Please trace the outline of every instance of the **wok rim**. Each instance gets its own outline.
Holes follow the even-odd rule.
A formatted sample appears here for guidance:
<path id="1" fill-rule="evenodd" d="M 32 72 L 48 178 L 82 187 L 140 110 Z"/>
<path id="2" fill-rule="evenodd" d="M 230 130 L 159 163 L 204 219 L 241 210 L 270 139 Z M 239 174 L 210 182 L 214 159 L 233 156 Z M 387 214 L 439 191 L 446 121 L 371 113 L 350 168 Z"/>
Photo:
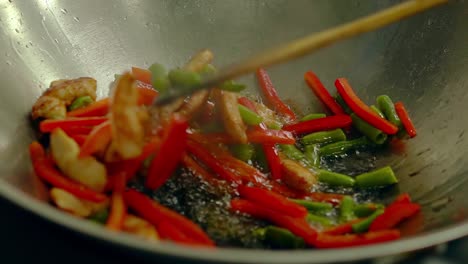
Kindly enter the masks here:
<path id="1" fill-rule="evenodd" d="M 227 263 L 323 263 L 353 261 L 389 256 L 423 249 L 468 235 L 468 220 L 435 230 L 390 242 L 373 245 L 341 249 L 313 250 L 289 250 L 279 251 L 226 248 L 211 249 L 195 248 L 164 242 L 154 244 L 123 233 L 113 233 L 89 221 L 85 221 L 64 213 L 49 205 L 24 193 L 4 180 L 0 178 L 0 195 L 17 206 L 47 221 L 88 237 L 93 238 L 105 243 L 154 256 L 162 256 L 207 262 Z"/>

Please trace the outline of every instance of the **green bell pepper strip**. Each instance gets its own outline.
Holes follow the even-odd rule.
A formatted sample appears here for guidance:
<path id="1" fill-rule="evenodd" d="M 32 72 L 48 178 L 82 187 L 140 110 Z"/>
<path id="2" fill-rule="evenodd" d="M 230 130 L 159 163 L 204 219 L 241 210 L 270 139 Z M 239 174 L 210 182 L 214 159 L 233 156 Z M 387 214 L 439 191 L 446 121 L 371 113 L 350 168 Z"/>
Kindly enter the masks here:
<path id="1" fill-rule="evenodd" d="M 378 114 L 381 118 L 385 118 L 385 116 L 379 108 L 374 105 L 371 105 L 370 107 L 372 111 L 373 111 Z"/>
<path id="2" fill-rule="evenodd" d="M 324 170 L 319 170 L 318 176 L 318 180 L 321 182 L 328 184 L 332 186 L 353 187 L 355 183 L 355 181 L 352 177 L 342 174 Z"/>
<path id="3" fill-rule="evenodd" d="M 263 121 L 263 118 L 243 105 L 239 104 L 238 107 L 240 115 L 242 119 L 246 124 L 251 125 L 253 126 L 258 125 Z"/>
<path id="4" fill-rule="evenodd" d="M 318 202 L 307 200 L 289 199 L 292 201 L 298 204 L 303 206 L 310 212 L 312 212 L 316 214 L 325 214 L 329 212 L 333 209 L 333 205 L 329 203 L 319 202 Z"/>
<path id="5" fill-rule="evenodd" d="M 223 90 L 229 91 L 232 92 L 238 92 L 243 91 L 246 87 L 246 85 L 234 82 L 232 79 L 221 84 L 219 88 Z"/>
<path id="6" fill-rule="evenodd" d="M 376 144 L 380 145 L 382 144 L 387 140 L 388 136 L 380 130 L 374 127 L 356 115 L 356 114 L 353 113 L 350 115 L 353 121 L 353 126 L 359 131 L 370 139 L 370 140 Z"/>
<path id="7" fill-rule="evenodd" d="M 237 158 L 245 162 L 249 161 L 250 160 L 254 157 L 255 153 L 255 147 L 250 144 L 236 144 L 229 146 L 229 148 L 232 154 Z"/>
<path id="8" fill-rule="evenodd" d="M 170 71 L 169 72 L 168 77 L 172 84 L 181 86 L 184 88 L 193 86 L 198 85 L 200 84 L 202 79 L 200 75 L 197 73 L 189 71 L 182 69 L 174 69 Z"/>
<path id="9" fill-rule="evenodd" d="M 89 96 L 83 96 L 76 98 L 68 108 L 69 111 L 72 111 L 77 109 L 82 108 L 94 102 L 92 98 Z"/>
<path id="10" fill-rule="evenodd" d="M 164 66 L 158 63 L 153 63 L 149 68 L 150 73 L 151 71 L 151 83 L 153 87 L 154 88 L 158 91 L 162 93 L 167 91 L 170 87 L 171 83 L 169 79 L 167 71 Z"/>
<path id="11" fill-rule="evenodd" d="M 311 165 L 312 166 L 316 168 L 319 168 L 321 162 L 319 152 L 319 146 L 314 144 L 315 145 L 308 145 L 304 146 L 304 155 Z"/>
<path id="12" fill-rule="evenodd" d="M 349 114 L 353 112 L 350 107 L 346 104 L 343 98 L 338 94 L 335 97 L 335 101 L 341 106 L 345 113 Z"/>
<path id="13" fill-rule="evenodd" d="M 377 97 L 376 101 L 378 108 L 382 111 L 386 118 L 387 119 L 393 124 L 401 129 L 402 123 L 397 113 L 393 102 L 389 96 L 387 95 L 381 95 Z"/>
<path id="14" fill-rule="evenodd" d="M 370 188 L 374 187 L 385 186 L 397 183 L 399 181 L 398 180 L 395 176 L 393 170 L 388 166 L 381 168 L 370 172 L 359 175 L 355 178 L 356 182 L 356 186 L 357 186 L 361 188 Z"/>
<path id="15" fill-rule="evenodd" d="M 352 140 L 342 141 L 341 141 L 329 144 L 324 146 L 319 149 L 320 156 L 341 155 L 346 153 L 346 152 L 360 148 L 364 146 L 370 145 L 372 143 L 366 138 L 368 137 L 363 137 Z"/>
<path id="16" fill-rule="evenodd" d="M 379 209 L 374 212 L 368 217 L 362 221 L 359 222 L 352 225 L 352 228 L 355 233 L 362 233 L 367 232 L 370 226 L 375 219 L 380 215 L 384 213 L 384 209 Z"/>
<path id="17" fill-rule="evenodd" d="M 274 226 L 268 226 L 262 229 L 264 231 L 259 233 L 262 234 L 263 232 L 263 241 L 273 248 L 278 249 L 292 249 L 303 248 L 305 247 L 305 243 L 303 239 L 293 234 L 293 233 L 286 229 Z"/>
<path id="18" fill-rule="evenodd" d="M 340 204 L 339 209 L 339 217 L 338 217 L 340 222 L 347 222 L 352 220 L 356 218 L 353 211 L 355 204 L 355 203 L 352 197 L 348 196 L 344 196 Z"/>
<path id="19" fill-rule="evenodd" d="M 306 216 L 306 220 L 309 222 L 315 223 L 319 224 L 324 227 L 328 227 L 333 225 L 332 221 L 327 217 L 311 214 L 310 213 Z"/>
<path id="20" fill-rule="evenodd" d="M 354 214 L 358 217 L 365 217 L 369 216 L 374 212 L 379 209 L 383 209 L 384 207 L 382 204 L 366 203 L 362 204 L 359 204 L 355 205 L 354 210 Z"/>
<path id="21" fill-rule="evenodd" d="M 339 141 L 343 141 L 346 140 L 346 136 L 343 131 L 342 129 L 333 129 L 335 130 L 324 131 L 312 133 L 305 136 L 301 139 L 301 142 L 306 145 L 311 144 L 327 144 Z"/>
<path id="22" fill-rule="evenodd" d="M 305 116 L 300 119 L 301 122 L 315 119 L 322 118 L 326 117 L 326 114 L 322 113 L 313 113 L 309 114 Z"/>

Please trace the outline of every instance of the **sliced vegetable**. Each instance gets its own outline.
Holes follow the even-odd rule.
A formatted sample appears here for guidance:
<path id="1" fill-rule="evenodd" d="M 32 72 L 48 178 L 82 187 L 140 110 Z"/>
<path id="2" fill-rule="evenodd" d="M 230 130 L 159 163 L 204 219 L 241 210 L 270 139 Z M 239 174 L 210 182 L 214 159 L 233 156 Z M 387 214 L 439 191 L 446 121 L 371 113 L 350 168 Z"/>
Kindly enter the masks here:
<path id="1" fill-rule="evenodd" d="M 186 149 L 187 141 L 187 133 L 188 123 L 186 119 L 181 116 L 174 114 L 171 119 L 161 144 L 160 150 L 150 165 L 146 181 L 146 187 L 154 190 L 162 186 L 175 170 L 183 155 Z"/>
<path id="2" fill-rule="evenodd" d="M 283 196 L 274 192 L 264 189 L 256 187 L 241 186 L 240 185 L 238 189 L 240 196 L 258 205 L 269 209 L 277 212 L 283 215 L 294 217 L 302 218 L 306 216 L 307 212 L 306 208 L 293 202 L 289 200 Z"/>
<path id="3" fill-rule="evenodd" d="M 267 220 L 271 222 L 280 227 L 287 229 L 295 235 L 303 238 L 305 242 L 309 245 L 314 245 L 316 241 L 317 232 L 309 226 L 305 219 L 299 218 L 295 218 L 288 216 L 283 215 L 275 211 L 268 209 L 246 200 L 239 199 L 231 200 L 231 210 L 237 211 L 251 215 L 253 217 L 262 219 Z"/>
<path id="4" fill-rule="evenodd" d="M 183 69 L 172 69 L 174 70 L 170 70 L 168 76 L 170 81 L 176 86 L 180 86 L 183 88 L 185 88 L 197 85 L 201 83 L 201 77 L 198 73 L 191 71 Z"/>
<path id="5" fill-rule="evenodd" d="M 112 138 L 111 122 L 107 121 L 103 123 L 93 128 L 93 129 L 87 137 L 80 149 L 79 157 L 85 157 L 104 150 L 108 145 Z"/>
<path id="6" fill-rule="evenodd" d="M 339 209 L 339 218 L 340 222 L 347 222 L 352 220 L 356 218 L 353 211 L 355 204 L 355 203 L 352 197 L 348 196 L 344 196 L 340 204 Z"/>
<path id="7" fill-rule="evenodd" d="M 217 174 L 223 179 L 229 182 L 234 182 L 239 184 L 242 182 L 241 178 L 234 173 L 228 168 L 225 167 L 216 157 L 211 154 L 201 145 L 189 140 L 187 147 L 188 151 L 192 153 L 195 157 L 204 163 Z"/>
<path id="8" fill-rule="evenodd" d="M 395 109 L 406 131 L 411 138 L 415 137 L 417 134 L 415 127 L 411 119 L 410 118 L 408 113 L 405 107 L 402 102 L 398 102 L 396 103 L 395 104 Z"/>
<path id="9" fill-rule="evenodd" d="M 157 63 L 153 63 L 149 68 L 150 73 L 151 71 L 151 83 L 154 88 L 155 89 L 159 92 L 162 93 L 166 92 L 170 87 L 171 85 L 166 68 L 161 64 Z"/>
<path id="10" fill-rule="evenodd" d="M 342 97 L 338 94 L 336 95 L 335 96 L 335 100 L 342 108 L 346 114 L 350 114 L 353 113 L 353 110 L 347 105 Z M 384 118 L 383 116 L 382 118 Z"/>
<path id="11" fill-rule="evenodd" d="M 363 220 L 364 219 L 355 219 L 348 222 L 332 227 L 327 229 L 322 232 L 323 234 L 332 235 L 340 235 L 347 234 L 353 232 L 353 227 L 352 229 L 353 224 L 359 223 L 359 222 Z"/>
<path id="12" fill-rule="evenodd" d="M 140 81 L 147 84 L 151 85 L 151 73 L 149 70 L 136 67 L 132 67 L 131 72 L 132 70 L 132 74 L 136 80 Z"/>
<path id="13" fill-rule="evenodd" d="M 232 80 L 230 80 L 221 84 L 219 88 L 223 90 L 229 91 L 232 92 L 239 92 L 243 91 L 246 87 L 246 85 L 238 83 Z"/>
<path id="14" fill-rule="evenodd" d="M 262 230 L 264 241 L 274 249 L 296 249 L 305 247 L 305 243 L 303 239 L 295 235 L 287 229 L 274 226 L 268 226 Z"/>
<path id="15" fill-rule="evenodd" d="M 316 215 L 310 213 L 308 214 L 307 215 L 306 220 L 309 222 L 315 223 L 320 225 L 324 227 L 332 226 L 333 223 L 332 222 L 330 218 L 322 216 Z"/>
<path id="16" fill-rule="evenodd" d="M 214 247 L 214 242 L 207 236 L 201 228 L 185 217 L 167 208 L 152 200 L 145 195 L 135 190 L 127 190 L 124 194 L 124 200 L 129 207 L 144 218 L 144 219 L 157 226 L 160 231 L 162 223 L 167 222 L 172 224 L 186 236 L 193 240 L 198 244 L 210 247 Z"/>
<path id="17" fill-rule="evenodd" d="M 84 117 L 101 116 L 105 115 L 108 113 L 109 105 L 109 98 L 104 98 L 82 108 L 76 109 L 67 113 L 68 118 L 69 117 Z"/>
<path id="18" fill-rule="evenodd" d="M 274 144 L 295 144 L 295 138 L 291 132 L 281 130 L 277 130 L 256 128 L 252 128 L 246 132 L 249 143 Z M 200 142 L 207 143 L 224 143 L 229 144 L 236 143 L 228 134 L 224 133 L 209 133 L 201 135 L 202 134 L 193 133 L 195 134 L 190 135 L 190 138 L 195 139 Z"/>
<path id="19" fill-rule="evenodd" d="M 366 203 L 362 204 L 356 204 L 354 208 L 354 214 L 358 217 L 365 217 L 369 216 L 377 210 L 379 209 L 383 209 L 384 207 L 384 206 L 380 204 L 369 203 Z"/>
<path id="20" fill-rule="evenodd" d="M 318 175 L 318 180 L 321 182 L 326 183 L 332 186 L 334 186 L 353 187 L 355 183 L 355 181 L 352 177 L 339 173 L 337 173 L 325 170 L 319 170 Z"/>
<path id="21" fill-rule="evenodd" d="M 305 136 L 301 139 L 301 142 L 306 145 L 311 144 L 327 144 L 339 141 L 343 141 L 346 140 L 346 136 L 343 131 L 342 129 L 334 129 L 334 130 L 318 132 L 312 133 Z"/>
<path id="22" fill-rule="evenodd" d="M 86 187 L 83 185 L 68 179 L 54 167 L 54 165 L 51 161 L 47 159 L 44 148 L 37 141 L 31 143 L 29 147 L 29 151 L 30 155 L 36 175 L 46 182 L 50 184 L 55 187 L 60 188 L 76 196 L 76 197 L 94 202 L 101 202 L 106 200 L 108 198 L 103 194 L 99 193 Z"/>
<path id="23" fill-rule="evenodd" d="M 312 113 L 310 114 L 309 114 L 300 119 L 300 123 L 301 122 L 317 119 L 326 117 L 326 114 L 322 113 Z"/>
<path id="24" fill-rule="evenodd" d="M 420 205 L 412 203 L 396 203 L 389 206 L 385 209 L 384 213 L 378 216 L 369 227 L 369 230 L 372 231 L 384 230 L 392 228 L 404 220 L 416 214 L 420 211 Z"/>
<path id="25" fill-rule="evenodd" d="M 384 213 L 384 211 L 383 209 L 379 209 L 374 212 L 368 217 L 362 221 L 359 222 L 352 225 L 352 228 L 355 233 L 362 233 L 367 232 L 370 226 L 376 218 L 380 215 Z"/>
<path id="26" fill-rule="evenodd" d="M 283 128 L 283 130 L 290 131 L 299 134 L 309 133 L 321 131 L 330 130 L 347 127 L 351 125 L 352 121 L 349 115 L 337 115 L 335 116 L 331 116 L 323 118 L 315 119 L 294 124 L 286 125 Z"/>
<path id="27" fill-rule="evenodd" d="M 57 128 L 63 128 L 61 129 L 65 130 L 68 128 L 76 127 L 89 126 L 93 126 L 98 125 L 108 120 L 108 118 L 104 117 L 83 117 L 79 118 L 71 118 L 60 120 L 45 120 L 40 123 L 39 128 L 42 133 L 47 133 L 52 131 Z"/>
<path id="28" fill-rule="evenodd" d="M 371 105 L 370 107 L 372 111 L 373 111 L 377 114 L 382 118 L 385 118 L 385 116 L 381 110 L 377 107 L 375 105 Z"/>
<path id="29" fill-rule="evenodd" d="M 369 106 L 363 103 L 357 96 L 345 78 L 340 78 L 335 81 L 335 85 L 340 95 L 344 100 L 349 107 L 353 110 L 355 114 L 373 126 L 387 134 L 392 135 L 397 133 L 399 127 L 397 127 L 388 121 L 382 118 L 372 111 Z"/>
<path id="30" fill-rule="evenodd" d="M 357 115 L 353 113 L 350 115 L 353 121 L 353 126 L 360 132 L 366 136 L 373 142 L 376 144 L 383 144 L 387 139 L 387 135 L 380 130 L 376 128 L 357 116 Z"/>
<path id="31" fill-rule="evenodd" d="M 356 234 L 336 235 L 320 234 L 317 238 L 315 245 L 315 247 L 320 248 L 334 248 L 349 247 L 380 243 L 395 240 L 400 238 L 400 232 L 397 230 L 384 230 L 382 231 L 370 232 L 360 235 Z"/>
<path id="32" fill-rule="evenodd" d="M 113 230 L 121 230 L 123 224 L 126 216 L 126 206 L 123 199 L 123 192 L 125 191 L 126 181 L 126 177 L 125 173 L 120 173 L 117 177 L 116 184 L 115 184 L 111 199 L 110 212 L 109 216 L 106 223 L 106 228 Z"/>
<path id="33" fill-rule="evenodd" d="M 308 162 L 308 161 L 303 153 L 294 145 L 289 145 L 282 144 L 280 147 L 281 151 L 290 159 L 300 162 L 304 163 L 304 165 L 309 165 Z"/>
<path id="34" fill-rule="evenodd" d="M 311 71 L 309 71 L 305 73 L 304 77 L 306 82 L 311 89 L 315 94 L 330 111 L 336 115 L 340 115 L 345 114 L 344 110 L 341 107 L 330 94 L 326 88 L 324 86 L 318 77 Z"/>
<path id="35" fill-rule="evenodd" d="M 252 159 L 255 153 L 255 148 L 250 144 L 233 144 L 235 145 L 231 145 L 229 148 L 232 154 L 237 158 L 245 162 L 247 162 Z"/>
<path id="36" fill-rule="evenodd" d="M 291 199 L 291 201 L 303 206 L 309 211 L 318 214 L 325 214 L 329 212 L 333 209 L 333 205 L 329 203 L 322 202 L 318 202 L 307 200 Z"/>
<path id="37" fill-rule="evenodd" d="M 73 135 L 68 135 L 80 146 L 81 146 L 85 143 L 87 136 L 88 135 L 80 134 L 71 134 Z"/>
<path id="38" fill-rule="evenodd" d="M 323 156 L 340 155 L 345 153 L 349 151 L 361 148 L 370 144 L 370 142 L 366 137 L 362 137 L 353 140 L 341 141 L 330 144 L 327 145 L 320 148 L 319 151 L 320 155 Z"/>
<path id="39" fill-rule="evenodd" d="M 381 168 L 370 172 L 359 175 L 355 178 L 356 182 L 356 185 L 361 188 L 368 188 L 381 186 L 385 186 L 397 183 L 399 181 L 398 180 L 395 176 L 393 170 L 388 166 Z"/>
<path id="40" fill-rule="evenodd" d="M 276 149 L 275 145 L 271 144 L 263 144 L 262 146 L 270 171 L 271 177 L 273 180 L 277 180 L 282 178 L 282 168 L 281 161 Z"/>
<path id="41" fill-rule="evenodd" d="M 248 125 L 254 125 L 252 126 L 259 125 L 263 120 L 263 118 L 258 115 L 254 112 L 252 111 L 248 108 L 240 104 L 239 103 L 238 109 L 243 121 Z"/>
<path id="42" fill-rule="evenodd" d="M 268 102 L 276 111 L 292 120 L 296 120 L 296 116 L 294 113 L 280 98 L 275 88 L 274 87 L 270 78 L 265 70 L 260 67 L 256 72 L 257 77 L 262 91 L 265 97 Z"/>
<path id="43" fill-rule="evenodd" d="M 396 126 L 399 127 L 401 126 L 401 121 L 395 109 L 394 103 L 388 95 L 379 95 L 376 100 L 378 108 L 382 111 L 384 115 L 387 119 L 389 121 Z"/>
<path id="44" fill-rule="evenodd" d="M 74 100 L 70 106 L 68 108 L 69 111 L 72 111 L 81 108 L 85 107 L 93 103 L 94 102 L 92 98 L 89 96 L 81 96 Z"/>
<path id="45" fill-rule="evenodd" d="M 315 144 L 313 145 L 308 145 L 304 146 L 304 154 L 307 160 L 308 160 L 312 167 L 319 168 L 321 164 L 320 165 L 321 161 L 319 153 L 319 146 Z"/>
<path id="46" fill-rule="evenodd" d="M 143 88 L 139 87 L 138 89 L 137 87 L 138 95 L 138 105 L 151 105 L 155 99 L 158 95 L 158 92 L 155 90 L 151 88 Z"/>

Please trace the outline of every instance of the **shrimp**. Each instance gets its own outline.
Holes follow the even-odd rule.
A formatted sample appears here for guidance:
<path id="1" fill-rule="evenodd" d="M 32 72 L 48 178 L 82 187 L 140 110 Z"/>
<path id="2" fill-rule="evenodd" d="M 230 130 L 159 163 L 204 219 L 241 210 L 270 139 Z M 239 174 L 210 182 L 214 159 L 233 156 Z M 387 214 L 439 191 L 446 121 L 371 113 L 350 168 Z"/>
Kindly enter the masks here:
<path id="1" fill-rule="evenodd" d="M 149 117 L 147 110 L 137 105 L 139 95 L 135 83 L 134 77 L 130 73 L 126 73 L 119 78 L 111 100 L 110 117 L 112 132 L 112 139 L 104 158 L 107 161 L 118 161 L 118 160 L 134 158 L 140 155 L 145 141 L 146 122 Z"/>
<path id="2" fill-rule="evenodd" d="M 71 105 L 73 101 L 79 97 L 86 96 L 90 96 L 94 102 L 96 98 L 96 80 L 88 77 L 82 77 L 77 79 L 65 80 L 57 80 L 52 82 L 49 87 L 34 104 L 32 110 L 32 118 L 35 119 L 41 118 L 50 119 L 62 119 L 66 117 L 67 106 Z"/>

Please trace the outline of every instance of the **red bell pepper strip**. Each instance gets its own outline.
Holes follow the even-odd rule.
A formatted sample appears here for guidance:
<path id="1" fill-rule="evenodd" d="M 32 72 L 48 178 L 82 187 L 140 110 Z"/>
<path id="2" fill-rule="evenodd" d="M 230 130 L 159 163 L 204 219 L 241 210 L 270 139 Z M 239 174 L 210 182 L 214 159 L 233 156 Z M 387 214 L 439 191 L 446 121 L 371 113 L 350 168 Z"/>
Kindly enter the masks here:
<path id="1" fill-rule="evenodd" d="M 99 116 L 103 116 L 107 114 L 109 109 L 110 102 L 110 98 L 105 98 L 100 100 L 99 100 L 85 107 L 74 110 L 67 113 L 67 117 L 86 117 Z"/>
<path id="2" fill-rule="evenodd" d="M 183 244 L 194 246 L 198 246 L 199 244 L 198 242 L 188 237 L 180 230 L 173 224 L 168 221 L 162 221 L 157 227 L 158 234 L 164 239 Z"/>
<path id="3" fill-rule="evenodd" d="M 257 113 L 257 110 L 255 105 L 251 100 L 246 97 L 239 97 L 238 99 L 238 103 L 246 107 L 250 110 L 256 113 Z"/>
<path id="4" fill-rule="evenodd" d="M 184 165 L 186 167 L 193 173 L 204 181 L 210 184 L 211 186 L 218 187 L 222 186 L 223 190 L 224 190 L 231 194 L 234 194 L 235 190 L 233 189 L 231 185 L 226 184 L 225 182 L 221 181 L 218 179 L 199 164 L 192 158 L 188 155 L 186 153 L 183 157 L 182 162 Z"/>
<path id="5" fill-rule="evenodd" d="M 87 136 L 88 135 L 80 134 L 71 134 L 73 135 L 68 135 L 73 139 L 74 139 L 76 143 L 80 146 L 82 146 L 86 140 Z"/>
<path id="6" fill-rule="evenodd" d="M 113 230 L 120 230 L 122 226 L 127 213 L 126 212 L 126 206 L 123 199 L 123 192 L 125 191 L 126 183 L 126 177 L 125 173 L 121 173 L 118 175 L 116 175 L 116 184 L 114 185 L 114 189 L 112 194 L 110 208 L 110 213 L 108 218 L 106 222 L 106 228 Z"/>
<path id="7" fill-rule="evenodd" d="M 105 149 L 110 142 L 112 138 L 112 132 L 110 120 L 103 123 L 93 128 L 93 129 L 87 137 L 80 150 L 79 157 L 84 157 L 89 156 L 95 153 Z"/>
<path id="8" fill-rule="evenodd" d="M 147 188 L 154 190 L 163 185 L 172 174 L 181 160 L 186 149 L 187 143 L 187 134 L 188 124 L 187 120 L 180 115 L 174 114 L 167 129 L 163 138 L 159 152 L 153 160 L 149 168 L 146 183 Z"/>
<path id="9" fill-rule="evenodd" d="M 188 151 L 194 155 L 198 159 L 204 163 L 220 177 L 228 182 L 234 182 L 239 184 L 243 181 L 228 168 L 223 164 L 214 156 L 206 150 L 204 148 L 202 145 L 198 144 L 191 140 L 189 140 L 187 147 Z"/>
<path id="10" fill-rule="evenodd" d="M 136 67 L 132 67 L 132 73 L 133 77 L 137 80 L 151 85 L 151 73 L 149 70 Z"/>
<path id="11" fill-rule="evenodd" d="M 281 114 L 287 117 L 292 121 L 296 120 L 296 116 L 294 112 L 280 99 L 278 94 L 273 85 L 271 80 L 269 76 L 265 70 L 259 67 L 256 72 L 257 77 L 262 91 L 266 99 L 271 106 L 277 111 Z"/>
<path id="12" fill-rule="evenodd" d="M 342 108 L 335 100 L 324 86 L 320 80 L 316 75 L 316 74 L 311 71 L 309 71 L 305 73 L 304 77 L 307 84 L 314 93 L 329 110 L 336 115 L 342 115 L 346 114 Z"/>
<path id="13" fill-rule="evenodd" d="M 414 215 L 420 211 L 420 205 L 412 203 L 394 203 L 386 208 L 383 214 L 379 215 L 372 223 L 369 228 L 369 231 L 376 231 L 389 229 L 394 227 L 402 221 Z"/>
<path id="14" fill-rule="evenodd" d="M 348 106 L 352 109 L 355 114 L 373 126 L 387 134 L 392 135 L 398 133 L 398 128 L 387 120 L 381 117 L 377 114 L 368 106 L 362 101 L 359 98 L 355 93 L 348 82 L 345 78 L 340 78 L 335 81 L 335 85 L 338 92 Z"/>
<path id="15" fill-rule="evenodd" d="M 145 219 L 154 225 L 160 230 L 160 224 L 167 221 L 175 226 L 184 234 L 189 238 L 194 240 L 198 244 L 211 247 L 214 246 L 214 242 L 209 238 L 201 228 L 187 218 L 161 205 L 138 191 L 130 189 L 124 192 L 124 200 L 128 206 L 130 208 Z"/>
<path id="16" fill-rule="evenodd" d="M 306 208 L 291 201 L 287 199 L 283 196 L 272 191 L 256 187 L 250 187 L 242 185 L 238 187 L 238 189 L 240 196 L 258 205 L 269 209 L 277 212 L 283 215 L 300 218 L 304 218 L 308 212 Z"/>
<path id="17" fill-rule="evenodd" d="M 261 219 L 269 221 L 280 227 L 287 229 L 296 235 L 303 238 L 305 242 L 309 245 L 314 245 L 316 241 L 317 236 L 317 232 L 308 224 L 304 218 L 296 218 L 284 215 L 276 211 L 271 210 L 263 207 L 257 204 L 251 202 L 247 200 L 239 199 L 232 199 L 231 202 L 231 211 L 237 211 L 251 215 L 252 217 Z"/>
<path id="18" fill-rule="evenodd" d="M 353 231 L 353 227 L 352 229 L 353 224 L 357 223 L 363 220 L 364 219 L 355 219 L 345 223 L 341 224 L 337 226 L 332 227 L 323 231 L 322 233 L 324 234 L 331 235 L 341 235 L 354 232 Z"/>
<path id="19" fill-rule="evenodd" d="M 397 230 L 382 230 L 384 231 L 369 232 L 362 234 L 353 234 L 337 235 L 319 234 L 316 241 L 314 246 L 318 248 L 337 248 L 359 246 L 385 242 L 395 240 L 400 238 L 400 232 Z"/>
<path id="20" fill-rule="evenodd" d="M 79 135 L 85 135 L 87 136 L 93 129 L 93 127 L 87 126 L 75 126 L 71 127 L 67 127 L 61 128 L 68 136 Z"/>
<path id="21" fill-rule="evenodd" d="M 138 90 L 139 95 L 138 100 L 138 104 L 141 105 L 151 105 L 155 99 L 158 95 L 158 92 L 152 88 L 147 88 L 139 87 Z"/>
<path id="22" fill-rule="evenodd" d="M 90 201 L 95 202 L 103 202 L 108 198 L 103 194 L 99 193 L 67 178 L 55 168 L 53 163 L 46 156 L 45 151 L 41 144 L 35 141 L 30 144 L 29 149 L 30 156 L 32 161 L 34 170 L 37 176 L 49 184 L 55 187 L 63 189 L 79 198 Z"/>
<path id="23" fill-rule="evenodd" d="M 326 202 L 330 203 L 334 205 L 338 205 L 341 201 L 343 199 L 344 195 L 340 194 L 328 193 L 316 192 L 312 192 L 314 193 L 309 193 L 299 198 L 303 199 L 307 197 L 308 197 L 315 201 L 322 202 Z"/>
<path id="24" fill-rule="evenodd" d="M 143 148 L 142 153 L 139 157 L 122 161 L 109 163 L 106 164 L 106 168 L 109 175 L 108 181 L 104 190 L 106 191 L 113 190 L 117 176 L 117 175 L 123 172 L 125 173 L 127 178 L 126 180 L 129 181 L 137 172 L 144 160 L 148 158 L 152 154 L 156 152 L 159 148 L 161 143 L 158 137 L 153 137 Z"/>
<path id="25" fill-rule="evenodd" d="M 65 131 L 68 128 L 83 126 L 93 126 L 98 125 L 108 120 L 108 118 L 104 117 L 84 117 L 82 118 L 69 118 L 61 120 L 45 120 L 40 123 L 39 127 L 41 132 L 44 133 L 50 132 L 57 128 L 61 128 Z"/>
<path id="26" fill-rule="evenodd" d="M 350 126 L 353 120 L 347 115 L 337 115 L 331 116 L 306 121 L 293 124 L 285 125 L 282 130 L 290 131 L 299 134 L 309 133 L 328 130 L 331 130 L 339 128 L 344 128 Z"/>
<path id="27" fill-rule="evenodd" d="M 271 178 L 274 180 L 278 180 L 282 178 L 282 169 L 281 160 L 274 144 L 263 144 L 262 147 L 265 154 L 270 172 Z"/>
<path id="28" fill-rule="evenodd" d="M 397 196 L 392 204 L 401 203 L 411 203 L 411 198 L 408 193 L 403 193 Z"/>
<path id="29" fill-rule="evenodd" d="M 411 119 L 410 118 L 408 113 L 405 107 L 402 102 L 396 102 L 395 105 L 395 109 L 397 113 L 398 116 L 402 122 L 403 125 L 406 131 L 411 138 L 415 137 L 417 134 L 415 127 Z"/>

